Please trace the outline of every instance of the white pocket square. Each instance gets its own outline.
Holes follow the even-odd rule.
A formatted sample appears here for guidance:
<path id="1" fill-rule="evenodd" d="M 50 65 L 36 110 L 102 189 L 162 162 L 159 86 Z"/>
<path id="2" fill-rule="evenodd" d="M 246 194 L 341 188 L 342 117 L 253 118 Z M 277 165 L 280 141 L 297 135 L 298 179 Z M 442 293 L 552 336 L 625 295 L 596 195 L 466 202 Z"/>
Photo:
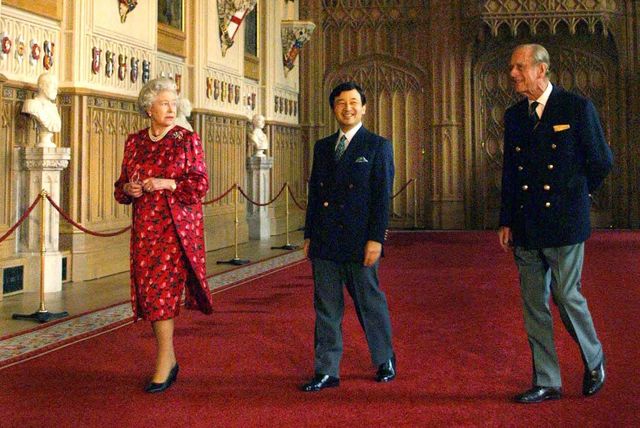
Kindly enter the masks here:
<path id="1" fill-rule="evenodd" d="M 358 157 L 355 161 L 355 163 L 368 163 L 368 161 L 365 157 L 361 156 L 362 157 Z"/>

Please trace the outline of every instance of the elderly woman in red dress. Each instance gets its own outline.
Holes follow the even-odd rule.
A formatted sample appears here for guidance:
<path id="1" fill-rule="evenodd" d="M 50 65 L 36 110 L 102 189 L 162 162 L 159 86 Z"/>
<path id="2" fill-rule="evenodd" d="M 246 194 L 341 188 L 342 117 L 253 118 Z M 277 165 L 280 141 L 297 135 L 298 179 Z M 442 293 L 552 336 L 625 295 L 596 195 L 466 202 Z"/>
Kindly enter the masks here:
<path id="1" fill-rule="evenodd" d="M 198 309 L 207 314 L 212 313 L 212 301 L 206 278 L 202 200 L 209 186 L 201 142 L 197 134 L 175 124 L 177 95 L 175 82 L 164 77 L 149 81 L 142 89 L 138 99 L 139 112 L 151 119 L 150 127 L 130 135 L 126 141 L 120 177 L 115 184 L 114 196 L 121 204 L 133 204 L 130 252 L 131 260 L 131 295 L 134 317 L 150 321 L 157 341 L 157 355 L 155 373 L 145 390 L 149 392 L 160 392 L 166 390 L 176 380 L 179 368 L 173 345 L 174 319 L 179 313 L 182 295 L 185 290 L 185 307 Z"/>

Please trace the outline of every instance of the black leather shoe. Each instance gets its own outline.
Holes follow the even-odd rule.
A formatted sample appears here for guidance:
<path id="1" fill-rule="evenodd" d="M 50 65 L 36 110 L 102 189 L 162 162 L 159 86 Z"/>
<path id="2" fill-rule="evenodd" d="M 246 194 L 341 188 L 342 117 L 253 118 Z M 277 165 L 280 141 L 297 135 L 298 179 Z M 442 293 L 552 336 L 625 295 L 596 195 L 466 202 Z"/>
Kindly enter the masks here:
<path id="1" fill-rule="evenodd" d="M 590 396 L 595 394 L 603 387 L 605 380 L 605 361 L 603 356 L 603 359 L 594 369 L 590 370 L 585 370 L 583 381 L 583 395 Z"/>
<path id="2" fill-rule="evenodd" d="M 388 382 L 393 380 L 396 376 L 396 359 L 395 354 L 392 357 L 392 358 L 383 363 L 379 365 L 375 378 L 376 382 Z"/>
<path id="3" fill-rule="evenodd" d="M 166 380 L 162 383 L 158 383 L 150 382 L 145 388 L 146 393 L 157 393 L 165 391 L 167 389 L 176 381 L 179 370 L 178 364 L 176 363 L 170 372 Z"/>
<path id="4" fill-rule="evenodd" d="M 538 386 L 534 386 L 534 387 L 515 397 L 514 400 L 519 403 L 531 404 L 532 403 L 538 403 L 542 402 L 546 400 L 553 400 L 561 398 L 561 388 L 549 387 Z"/>
<path id="5" fill-rule="evenodd" d="M 327 375 L 320 374 L 316 374 L 312 380 L 305 384 L 301 386 L 301 390 L 305 392 L 314 392 L 326 388 L 334 387 L 338 387 L 340 382 L 339 378 Z"/>

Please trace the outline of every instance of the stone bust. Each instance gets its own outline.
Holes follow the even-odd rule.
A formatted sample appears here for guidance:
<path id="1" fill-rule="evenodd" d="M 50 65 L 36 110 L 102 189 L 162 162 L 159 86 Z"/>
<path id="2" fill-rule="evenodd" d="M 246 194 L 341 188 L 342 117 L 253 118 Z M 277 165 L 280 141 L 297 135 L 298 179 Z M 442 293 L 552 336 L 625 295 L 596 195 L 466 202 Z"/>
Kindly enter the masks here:
<path id="1" fill-rule="evenodd" d="M 249 134 L 248 137 L 253 149 L 253 156 L 258 157 L 266 157 L 265 151 L 269 149 L 269 143 L 266 135 L 263 130 L 265 123 L 265 118 L 260 114 L 255 114 L 252 119 L 252 130 Z"/>
<path id="2" fill-rule="evenodd" d="M 38 125 L 39 137 L 37 147 L 56 147 L 52 140 L 53 134 L 61 131 L 61 121 L 55 101 L 57 96 L 58 86 L 58 82 L 55 74 L 44 73 L 39 76 L 37 83 L 37 92 L 35 97 L 24 102 L 22 112 L 33 116 Z"/>
<path id="3" fill-rule="evenodd" d="M 177 112 L 175 122 L 175 124 L 180 126 L 192 132 L 193 132 L 193 128 L 186 118 L 191 115 L 192 107 L 190 101 L 186 98 L 180 97 L 177 101 Z"/>

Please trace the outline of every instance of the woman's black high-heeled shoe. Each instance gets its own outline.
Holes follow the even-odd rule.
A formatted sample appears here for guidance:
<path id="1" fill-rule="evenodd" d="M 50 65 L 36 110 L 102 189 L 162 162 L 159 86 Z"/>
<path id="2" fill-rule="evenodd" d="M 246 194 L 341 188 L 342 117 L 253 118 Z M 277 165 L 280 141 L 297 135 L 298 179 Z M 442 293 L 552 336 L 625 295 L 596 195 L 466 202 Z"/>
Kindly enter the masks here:
<path id="1" fill-rule="evenodd" d="M 150 382 L 145 388 L 146 393 L 157 393 L 165 391 L 167 389 L 176 381 L 179 370 L 178 364 L 176 363 L 170 372 L 166 380 L 162 383 L 158 383 Z"/>

